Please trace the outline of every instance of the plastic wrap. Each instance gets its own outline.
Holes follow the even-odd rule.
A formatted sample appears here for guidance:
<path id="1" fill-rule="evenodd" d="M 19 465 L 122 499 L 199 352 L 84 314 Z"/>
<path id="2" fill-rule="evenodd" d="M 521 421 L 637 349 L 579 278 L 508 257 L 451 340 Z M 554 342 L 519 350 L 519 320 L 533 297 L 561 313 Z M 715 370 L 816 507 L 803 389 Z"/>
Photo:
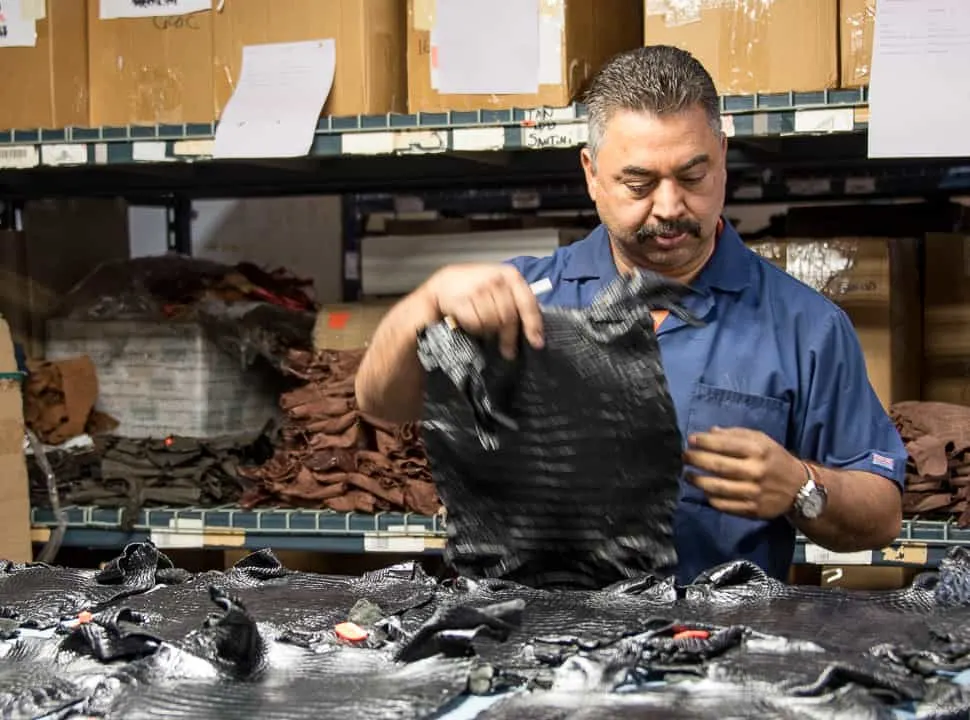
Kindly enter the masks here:
<path id="1" fill-rule="evenodd" d="M 543 309 L 545 347 L 538 351 L 523 343 L 515 361 L 502 360 L 494 341 L 480 342 L 445 322 L 426 328 L 419 340 L 419 357 L 428 373 L 422 433 L 435 482 L 448 513 L 449 536 L 445 560 L 466 576 L 511 578 L 524 584 L 599 587 L 655 570 L 667 570 L 677 562 L 672 539 L 672 519 L 682 468 L 682 440 L 663 368 L 650 310 L 663 308 L 690 321 L 678 300 L 688 290 L 651 273 L 619 278 L 602 291 L 587 310 Z"/>
<path id="2" fill-rule="evenodd" d="M 816 91 L 838 86 L 838 62 L 835 43 L 838 19 L 837 0 L 645 0 L 645 45 L 673 45 L 692 52 L 711 74 L 720 95 L 730 95 L 799 91 Z"/>
<path id="3" fill-rule="evenodd" d="M 859 266 L 859 241 L 845 239 L 835 240 L 801 241 L 770 241 L 749 244 L 750 248 L 808 286 L 837 301 L 855 293 L 876 291 L 880 289 L 871 285 L 878 284 L 878 280 L 853 278 Z"/>
<path id="4" fill-rule="evenodd" d="M 869 84 L 875 24 L 876 0 L 840 0 L 840 62 L 841 86 L 849 88 L 861 87 Z"/>

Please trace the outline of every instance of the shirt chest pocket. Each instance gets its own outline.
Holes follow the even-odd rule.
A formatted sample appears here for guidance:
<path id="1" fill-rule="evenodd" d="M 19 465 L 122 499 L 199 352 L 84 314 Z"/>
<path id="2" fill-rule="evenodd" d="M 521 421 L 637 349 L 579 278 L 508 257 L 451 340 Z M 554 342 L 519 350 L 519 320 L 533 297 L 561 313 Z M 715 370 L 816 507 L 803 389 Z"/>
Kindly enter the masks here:
<path id="1" fill-rule="evenodd" d="M 740 427 L 763 432 L 784 447 L 787 443 L 789 433 L 790 407 L 789 401 L 767 396 L 744 393 L 703 383 L 698 383 L 690 403 L 686 427 L 688 435 L 697 432 L 705 432 L 715 425 L 723 428 Z"/>

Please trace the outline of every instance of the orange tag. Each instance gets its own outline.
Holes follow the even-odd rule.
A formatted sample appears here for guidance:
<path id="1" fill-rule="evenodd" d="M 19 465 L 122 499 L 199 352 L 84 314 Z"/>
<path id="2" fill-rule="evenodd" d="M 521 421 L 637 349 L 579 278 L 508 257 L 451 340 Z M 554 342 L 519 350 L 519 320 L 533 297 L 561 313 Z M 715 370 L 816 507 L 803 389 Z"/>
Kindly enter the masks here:
<path id="1" fill-rule="evenodd" d="M 673 640 L 694 639 L 708 639 L 710 636 L 710 632 L 703 630 L 683 630 L 673 635 Z"/>
<path id="2" fill-rule="evenodd" d="M 664 321 L 669 315 L 669 311 L 665 310 L 659 310 L 651 312 L 654 322 L 654 328 L 655 332 L 658 330 Z"/>
<path id="3" fill-rule="evenodd" d="M 87 624 L 93 621 L 93 614 L 88 611 L 83 611 L 78 614 L 77 619 L 79 624 Z"/>
<path id="4" fill-rule="evenodd" d="M 338 638 L 351 642 L 357 642 L 365 640 L 368 636 L 368 632 L 354 623 L 348 622 L 344 622 L 335 626 L 335 632 Z"/>
<path id="5" fill-rule="evenodd" d="M 328 328 L 335 330 L 344 330 L 350 318 L 350 313 L 345 311 L 336 311 L 334 312 L 330 312 L 328 316 Z"/>

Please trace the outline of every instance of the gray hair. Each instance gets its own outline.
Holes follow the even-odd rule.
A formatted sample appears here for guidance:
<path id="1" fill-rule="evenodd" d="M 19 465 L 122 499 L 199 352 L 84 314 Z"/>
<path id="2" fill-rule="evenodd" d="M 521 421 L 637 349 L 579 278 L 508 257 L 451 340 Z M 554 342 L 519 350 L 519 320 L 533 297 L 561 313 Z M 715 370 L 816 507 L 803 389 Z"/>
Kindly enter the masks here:
<path id="1" fill-rule="evenodd" d="M 592 81 L 585 98 L 588 114 L 589 133 L 587 145 L 591 155 L 595 158 L 603 138 L 607 124 L 616 111 L 644 111 L 659 115 L 675 114 L 699 105 L 703 108 L 715 133 L 720 137 L 721 125 L 719 98 L 712 77 L 700 62 L 688 52 L 672 46 L 655 45 L 643 47 L 617 55 L 601 68 Z"/>

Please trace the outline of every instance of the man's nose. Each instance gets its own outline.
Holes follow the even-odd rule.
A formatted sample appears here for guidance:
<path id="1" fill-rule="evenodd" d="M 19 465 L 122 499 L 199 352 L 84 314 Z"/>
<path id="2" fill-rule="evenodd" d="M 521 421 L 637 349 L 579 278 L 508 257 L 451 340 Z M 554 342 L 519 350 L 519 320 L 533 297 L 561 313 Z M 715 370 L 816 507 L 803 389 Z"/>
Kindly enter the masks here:
<path id="1" fill-rule="evenodd" d="M 682 191 L 675 181 L 668 179 L 662 179 L 653 193 L 652 213 L 658 220 L 672 221 L 680 218 L 684 215 L 685 209 Z"/>

